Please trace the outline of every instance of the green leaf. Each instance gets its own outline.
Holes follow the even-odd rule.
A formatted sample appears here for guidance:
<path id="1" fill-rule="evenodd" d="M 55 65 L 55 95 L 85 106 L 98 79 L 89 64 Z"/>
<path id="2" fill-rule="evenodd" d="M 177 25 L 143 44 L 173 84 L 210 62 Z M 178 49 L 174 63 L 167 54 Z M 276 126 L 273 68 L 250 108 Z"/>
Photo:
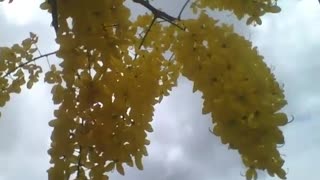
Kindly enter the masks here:
<path id="1" fill-rule="evenodd" d="M 34 81 L 30 80 L 27 82 L 27 88 L 30 89 L 31 89 L 34 83 Z"/>
<path id="2" fill-rule="evenodd" d="M 136 155 L 135 158 L 135 162 L 136 166 L 139 170 L 143 170 L 142 157 L 142 156 L 137 157 Z"/>
<path id="3" fill-rule="evenodd" d="M 32 44 L 32 40 L 29 38 L 26 39 L 22 41 L 22 45 L 25 50 L 29 50 L 30 49 Z"/>
<path id="4" fill-rule="evenodd" d="M 282 10 L 281 9 L 279 6 L 275 5 L 275 6 L 270 7 L 269 12 L 274 13 L 278 13 Z"/>
<path id="5" fill-rule="evenodd" d="M 112 171 L 114 169 L 115 165 L 115 163 L 114 162 L 110 162 L 106 167 L 105 169 L 108 173 L 108 171 Z"/>
<path id="6" fill-rule="evenodd" d="M 54 104 L 60 104 L 63 100 L 64 95 L 63 91 L 64 93 L 64 88 L 59 84 L 57 85 L 56 85 L 53 87 L 51 92 L 53 95 L 52 99 L 53 99 Z"/>
<path id="7" fill-rule="evenodd" d="M 49 9 L 50 7 L 50 5 L 47 1 L 40 4 L 40 9 L 45 10 Z"/>
<path id="8" fill-rule="evenodd" d="M 124 169 L 121 163 L 116 163 L 116 168 L 118 172 L 122 175 L 124 175 L 125 174 Z"/>

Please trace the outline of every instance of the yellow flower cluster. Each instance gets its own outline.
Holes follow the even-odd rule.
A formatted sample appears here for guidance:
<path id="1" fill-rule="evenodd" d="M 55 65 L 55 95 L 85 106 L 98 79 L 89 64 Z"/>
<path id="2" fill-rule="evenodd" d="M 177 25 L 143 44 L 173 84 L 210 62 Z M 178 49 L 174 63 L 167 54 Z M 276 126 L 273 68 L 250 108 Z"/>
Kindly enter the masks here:
<path id="1" fill-rule="evenodd" d="M 275 174 L 284 179 L 286 174 L 282 168 L 283 162 L 277 149 L 277 144 L 284 144 L 284 138 L 279 127 L 284 125 L 288 122 L 287 116 L 279 111 L 286 103 L 283 92 L 270 70 L 263 61 L 263 57 L 258 55 L 256 48 L 252 48 L 251 43 L 233 32 L 232 28 L 225 26 L 218 26 L 216 21 L 213 20 L 202 12 L 198 20 L 187 20 L 183 22 L 187 28 L 187 32 L 179 34 L 174 48 L 176 53 L 177 59 L 182 65 L 182 74 L 194 82 L 194 91 L 198 90 L 202 92 L 204 101 L 203 110 L 203 114 L 211 113 L 214 126 L 212 131 L 215 135 L 220 136 L 222 143 L 228 143 L 230 148 L 238 150 L 246 166 L 249 167 L 248 173 L 249 179 L 256 177 L 255 169 L 267 170 L 271 175 Z"/>
<path id="2" fill-rule="evenodd" d="M 267 13 L 278 13 L 282 10 L 281 9 L 277 4 L 277 0 L 196 0 L 192 5 L 193 11 L 196 12 L 200 9 L 209 8 L 213 10 L 225 11 L 223 10 L 231 11 L 235 14 L 238 19 L 241 19 L 244 18 L 246 15 L 250 17 L 247 20 L 247 24 L 257 24 L 261 25 L 262 22 L 260 17 L 266 14 Z"/>
<path id="3" fill-rule="evenodd" d="M 168 39 L 163 37 L 167 34 L 150 33 L 145 45 L 151 44 L 154 48 L 153 50 L 138 48 L 139 44 L 135 36 L 140 28 L 149 24 L 140 17 L 134 24 L 129 21 L 129 12 L 122 1 L 107 1 L 99 0 L 94 3 L 82 0 L 77 2 L 78 6 L 72 6 L 69 1 L 61 1 L 61 5 L 59 20 L 60 24 L 56 41 L 60 46 L 57 56 L 63 60 L 59 68 L 52 65 L 50 71 L 45 74 L 45 81 L 54 85 L 52 91 L 54 103 L 60 106 L 55 112 L 55 119 L 48 123 L 53 129 L 51 138 L 52 142 L 49 152 L 53 166 L 48 171 L 50 179 L 67 179 L 75 174 L 81 179 L 108 179 L 106 172 L 116 169 L 120 174 L 124 174 L 123 163 L 143 170 L 142 157 L 147 155 L 146 145 L 150 143 L 147 137 L 147 132 L 153 132 L 151 124 L 155 104 L 161 101 L 162 97 L 169 94 L 168 92 L 176 83 L 179 72 L 179 66 L 176 62 L 168 61 L 163 52 L 170 48 Z M 153 30 L 173 32 L 172 28 L 156 25 Z M 70 19 L 69 25 L 64 23 L 66 16 Z M 137 54 L 131 55 L 130 48 Z M 157 36 L 163 40 L 152 39 Z"/>
<path id="4" fill-rule="evenodd" d="M 21 93 L 21 87 L 27 82 L 27 88 L 31 88 L 35 82 L 37 82 L 39 78 L 39 74 L 43 71 L 42 70 L 41 66 L 35 64 L 31 64 L 33 61 L 33 53 L 37 51 L 37 49 L 35 45 L 38 39 L 36 35 L 30 32 L 30 37 L 24 40 L 23 40 L 21 44 L 15 44 L 11 47 L 0 47 L 0 107 L 3 107 L 10 98 L 11 93 Z M 26 73 L 30 74 L 26 79 L 25 74 Z"/>
<path id="5" fill-rule="evenodd" d="M 284 144 L 284 138 L 279 127 L 288 124 L 287 115 L 279 111 L 286 103 L 283 92 L 272 73 L 251 43 L 235 33 L 231 27 L 223 25 L 219 27 L 217 21 L 206 15 L 204 9 L 231 10 L 240 19 L 248 15 L 247 24 L 261 24 L 260 17 L 266 13 L 276 13 L 281 11 L 274 0 L 201 0 L 193 1 L 192 7 L 194 11 L 202 10 L 195 19 L 181 20 L 181 14 L 189 1 L 185 3 L 177 19 L 154 7 L 149 1 L 131 1 L 144 6 L 151 12 L 132 18 L 131 13 L 124 0 L 45 0 L 39 8 L 52 13 L 52 24 L 57 34 L 56 42 L 60 46 L 58 51 L 34 58 L 38 37 L 32 33 L 21 44 L 16 44 L 11 47 L 0 47 L 0 108 L 9 100 L 11 93 L 20 93 L 22 85 L 26 84 L 27 88 L 31 88 L 38 79 L 42 69 L 32 61 L 54 54 L 63 61 L 53 64 L 45 74 L 44 81 L 52 85 L 52 101 L 59 107 L 54 112 L 55 118 L 48 123 L 53 129 L 51 137 L 51 148 L 47 151 L 50 155 L 52 167 L 48 170 L 49 180 L 56 180 L 73 178 L 99 180 L 108 179 L 107 173 L 115 169 L 124 176 L 124 164 L 143 169 L 142 158 L 148 155 L 146 146 L 150 143 L 146 134 L 153 131 L 151 124 L 155 104 L 159 103 L 177 83 L 177 79 L 180 73 L 194 82 L 194 91 L 202 91 L 204 100 L 203 114 L 211 113 L 213 124 L 212 133 L 220 137 L 222 142 L 239 151 L 247 168 L 246 176 L 248 180 L 257 178 L 257 169 L 267 170 L 271 176 L 276 175 L 284 180 L 287 173 L 281 168 L 284 162 L 277 149 L 277 144 Z M 28 80 L 24 73 L 29 74 Z"/>

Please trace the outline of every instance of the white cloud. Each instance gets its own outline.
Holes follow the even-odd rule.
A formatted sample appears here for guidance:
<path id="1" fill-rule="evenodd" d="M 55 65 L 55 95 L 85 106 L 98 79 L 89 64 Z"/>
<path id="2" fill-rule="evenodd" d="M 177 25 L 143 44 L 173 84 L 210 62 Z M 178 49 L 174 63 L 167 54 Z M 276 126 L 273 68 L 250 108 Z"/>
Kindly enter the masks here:
<path id="1" fill-rule="evenodd" d="M 21 26 L 35 21 L 42 17 L 40 16 L 36 16 L 36 14 L 40 11 L 39 6 L 35 6 L 36 4 L 38 5 L 40 1 L 41 0 L 15 0 L 11 3 L 7 3 L 7 2 L 1 4 L 0 8 L 6 20 L 14 24 L 16 24 Z"/>

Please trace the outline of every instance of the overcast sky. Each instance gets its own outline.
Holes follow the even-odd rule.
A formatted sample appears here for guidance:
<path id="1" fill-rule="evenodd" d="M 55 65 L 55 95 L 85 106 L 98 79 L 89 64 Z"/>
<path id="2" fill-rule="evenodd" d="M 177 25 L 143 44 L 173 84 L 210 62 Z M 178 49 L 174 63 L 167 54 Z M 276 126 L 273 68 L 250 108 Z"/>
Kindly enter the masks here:
<path id="1" fill-rule="evenodd" d="M 280 149 L 286 160 L 285 167 L 288 171 L 288 180 L 299 180 L 303 179 L 314 180 L 318 179 L 317 173 L 320 160 L 320 110 L 320 83 L 318 83 L 320 75 L 320 63 L 319 59 L 320 51 L 320 5 L 317 0 L 281 0 L 280 5 L 283 9 L 281 14 L 264 16 L 262 26 L 254 27 L 247 27 L 237 22 L 237 30 L 252 40 L 264 56 L 267 63 L 275 67 L 274 71 L 280 83 L 284 84 L 285 92 L 289 103 L 285 110 L 289 115 L 295 115 L 295 121 L 283 129 L 286 140 L 286 145 Z M 244 179 L 239 175 L 245 172 L 238 154 L 220 143 L 220 140 L 209 133 L 208 129 L 211 125 L 209 117 L 201 115 L 202 102 L 200 93 L 192 93 L 192 83 L 181 77 L 178 87 L 173 90 L 170 97 L 164 99 L 162 103 L 157 106 L 153 124 L 155 131 L 149 135 L 152 144 L 148 147 L 149 155 L 144 161 L 145 171 L 140 171 L 133 168 L 126 168 L 126 176 L 112 174 L 111 180 L 181 180 L 214 180 L 239 180 Z M 47 124 L 52 118 L 53 106 L 51 102 L 50 87 L 42 83 L 38 83 L 32 90 L 25 90 L 21 94 L 12 96 L 12 100 L 2 111 L 0 122 L 0 180 L 40 180 L 47 179 L 46 171 L 49 166 L 49 157 L 46 153 L 50 143 L 51 130 Z M 9 45 L 20 41 L 27 37 L 30 31 L 38 34 L 40 38 L 39 47 L 42 53 L 50 52 L 58 48 L 54 43 L 53 28 L 49 27 L 50 23 L 50 15 L 38 8 L 40 0 L 20 0 L 14 0 L 13 4 L 1 3 L 0 8 L 0 46 Z M 158 4 L 170 12 L 174 12 L 183 1 L 177 1 L 169 6 Z M 269 180 L 273 179 L 262 174 L 259 179 Z M 229 16 L 222 16 L 226 22 L 233 21 Z"/>

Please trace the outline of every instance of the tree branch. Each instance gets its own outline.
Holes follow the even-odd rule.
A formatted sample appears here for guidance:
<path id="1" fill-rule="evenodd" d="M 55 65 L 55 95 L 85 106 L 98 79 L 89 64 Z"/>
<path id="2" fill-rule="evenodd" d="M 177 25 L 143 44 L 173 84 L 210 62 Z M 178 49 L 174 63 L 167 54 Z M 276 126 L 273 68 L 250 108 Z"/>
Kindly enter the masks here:
<path id="1" fill-rule="evenodd" d="M 177 19 L 180 20 L 181 20 L 181 17 L 182 13 L 184 10 L 186 6 L 190 1 L 191 0 L 187 0 L 180 11 L 178 16 Z"/>
<path id="2" fill-rule="evenodd" d="M 82 160 L 81 159 L 82 147 L 83 146 L 79 145 L 79 158 L 77 164 L 78 162 L 77 167 L 77 172 L 76 179 L 80 179 L 81 168 L 82 166 L 81 162 Z"/>
<path id="3" fill-rule="evenodd" d="M 179 20 L 177 18 L 170 15 L 162 11 L 157 9 L 150 4 L 149 1 L 141 0 L 133 0 L 133 2 L 138 3 L 142 5 L 148 9 L 153 13 L 156 18 L 160 18 L 164 20 L 170 22 L 174 22 L 172 21 Z"/>
<path id="4" fill-rule="evenodd" d="M 138 49 L 140 49 L 142 46 L 147 36 L 151 29 L 151 28 L 153 25 L 156 19 L 156 17 L 154 17 L 151 22 L 142 40 L 140 44 L 139 45 Z"/>
<path id="5" fill-rule="evenodd" d="M 58 30 L 58 13 L 57 0 L 48 0 L 48 2 L 51 7 L 52 21 L 52 26 L 54 27 L 56 34 Z"/>
<path id="6" fill-rule="evenodd" d="M 44 57 L 48 57 L 49 56 L 57 53 L 57 51 L 55 51 L 53 52 L 41 55 L 32 59 L 32 60 L 22 63 L 18 66 L 11 70 L 6 73 L 3 77 L 6 77 L 17 70 L 18 69 L 28 64 Z"/>
<path id="7" fill-rule="evenodd" d="M 151 22 L 148 28 L 141 41 L 138 47 L 138 50 L 140 50 L 144 42 L 145 41 L 147 36 L 151 29 L 151 28 L 155 22 L 155 21 L 157 18 L 156 19 L 155 15 Z M 138 54 L 136 52 L 135 54 L 135 58 L 133 59 L 136 59 Z"/>
<path id="8" fill-rule="evenodd" d="M 156 21 L 157 18 L 159 18 L 175 26 L 184 31 L 186 29 L 173 22 L 176 21 L 180 21 L 181 19 L 181 15 L 184 10 L 186 6 L 189 2 L 191 0 L 187 0 L 184 4 L 182 8 L 179 13 L 178 17 L 174 17 L 158 9 L 157 9 L 150 4 L 148 0 L 132 0 L 133 2 L 138 3 L 150 10 L 154 16 L 145 34 L 142 39 L 141 43 L 139 44 L 138 49 L 140 50 L 146 38 L 152 27 Z M 137 54 L 136 52 L 134 59 L 138 58 L 137 57 Z"/>

